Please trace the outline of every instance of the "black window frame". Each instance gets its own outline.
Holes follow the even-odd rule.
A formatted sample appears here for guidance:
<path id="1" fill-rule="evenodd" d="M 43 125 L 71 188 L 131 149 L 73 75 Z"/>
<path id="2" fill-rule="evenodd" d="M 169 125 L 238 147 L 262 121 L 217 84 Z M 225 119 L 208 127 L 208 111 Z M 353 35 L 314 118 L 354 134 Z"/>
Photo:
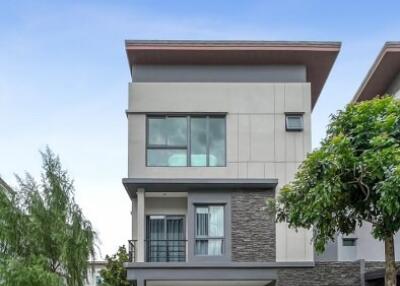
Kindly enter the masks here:
<path id="1" fill-rule="evenodd" d="M 150 114 L 146 114 L 146 140 L 145 161 L 146 167 L 226 167 L 227 163 L 227 130 L 226 115 L 224 114 L 213 115 L 207 114 L 158 114 L 154 115 Z M 178 145 L 172 146 L 156 144 L 149 144 L 149 138 L 150 133 L 149 130 L 149 120 L 153 118 L 165 119 L 170 118 L 178 118 L 186 118 L 186 145 Z M 191 166 L 191 118 L 207 118 L 207 135 L 206 158 L 206 166 Z M 224 119 L 224 131 L 225 135 L 224 142 L 224 160 L 223 164 L 216 166 L 210 166 L 209 162 L 210 146 L 209 136 L 210 124 L 210 118 L 219 118 Z M 186 150 L 186 166 L 161 166 L 149 165 L 148 156 L 148 150 Z"/>

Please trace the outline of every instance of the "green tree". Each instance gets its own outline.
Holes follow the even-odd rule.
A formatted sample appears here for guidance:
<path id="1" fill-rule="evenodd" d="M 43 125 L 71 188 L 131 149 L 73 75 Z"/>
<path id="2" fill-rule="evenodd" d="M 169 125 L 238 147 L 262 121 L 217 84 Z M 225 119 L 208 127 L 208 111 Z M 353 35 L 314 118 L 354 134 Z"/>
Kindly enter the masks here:
<path id="1" fill-rule="evenodd" d="M 396 276 L 394 246 L 394 235 L 400 227 L 400 101 L 391 97 L 383 97 L 360 103 L 348 105 L 345 109 L 332 116 L 328 128 L 326 137 L 321 143 L 320 148 L 310 153 L 300 167 L 295 177 L 294 181 L 283 187 L 274 204 L 278 222 L 288 222 L 290 227 L 313 228 L 313 237 L 316 249 L 320 252 L 324 250 L 325 244 L 336 237 L 337 233 L 350 234 L 359 226 L 366 222 L 371 223 L 373 236 L 377 239 L 384 241 L 385 247 L 385 286 L 396 286 Z"/>
<path id="2" fill-rule="evenodd" d="M 19 184 L 19 191 L 5 192 L 4 187 L 0 192 L 0 286 L 23 285 L 56 285 L 83 286 L 87 276 L 88 259 L 94 256 L 95 234 L 90 223 L 84 216 L 81 210 L 74 200 L 74 191 L 73 182 L 62 167 L 59 157 L 48 148 L 41 153 L 43 161 L 40 185 L 27 173 L 24 178 L 16 177 Z"/>
<path id="3" fill-rule="evenodd" d="M 103 285 L 108 286 L 129 286 L 130 284 L 127 279 L 127 272 L 123 265 L 124 262 L 128 262 L 129 258 L 127 251 L 125 246 L 120 246 L 117 252 L 113 255 L 111 257 L 107 255 L 106 258 L 107 263 L 105 268 L 100 271 L 101 276 L 103 280 Z"/>

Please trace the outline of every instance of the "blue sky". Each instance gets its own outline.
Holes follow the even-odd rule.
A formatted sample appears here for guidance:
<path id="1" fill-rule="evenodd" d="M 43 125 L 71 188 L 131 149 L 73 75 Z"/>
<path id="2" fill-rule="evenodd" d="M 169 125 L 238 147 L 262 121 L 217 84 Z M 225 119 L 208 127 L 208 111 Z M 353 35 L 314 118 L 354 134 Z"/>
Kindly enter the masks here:
<path id="1" fill-rule="evenodd" d="M 130 237 L 130 203 L 120 181 L 127 174 L 127 124 L 124 112 L 127 106 L 127 84 L 130 79 L 124 47 L 124 39 L 281 40 L 297 40 L 342 41 L 342 49 L 313 113 L 313 147 L 317 146 L 324 133 L 329 116 L 349 102 L 385 41 L 400 40 L 399 1 L 236 1 L 229 0 L 176 1 L 172 0 L 120 1 L 21 1 L 2 1 L 0 5 L 0 173 L 10 184 L 15 184 L 14 173 L 22 174 L 26 170 L 37 176 L 40 168 L 40 157 L 38 151 L 48 144 L 61 158 L 75 180 L 77 200 L 93 223 L 99 234 L 103 254 L 112 252 Z"/>

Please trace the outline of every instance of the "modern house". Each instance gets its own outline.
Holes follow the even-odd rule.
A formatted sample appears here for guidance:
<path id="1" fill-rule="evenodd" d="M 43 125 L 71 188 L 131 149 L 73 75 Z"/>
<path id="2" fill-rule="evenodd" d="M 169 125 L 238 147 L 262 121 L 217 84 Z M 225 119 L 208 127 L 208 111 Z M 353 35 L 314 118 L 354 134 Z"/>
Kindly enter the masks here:
<path id="1" fill-rule="evenodd" d="M 327 279 L 336 285 L 357 285 L 360 281 L 360 267 L 357 263 L 315 262 L 310 230 L 291 230 L 284 224 L 275 224 L 274 215 L 267 212 L 264 207 L 267 199 L 273 197 L 280 187 L 292 179 L 299 165 L 311 149 L 311 114 L 340 49 L 340 43 L 332 42 L 197 41 L 125 41 L 132 81 L 129 85 L 129 104 L 126 112 L 128 120 L 128 177 L 122 180 L 132 202 L 132 221 L 131 262 L 125 264 L 128 278 L 139 286 L 214 285 L 262 286 L 267 285 L 318 285 Z"/>

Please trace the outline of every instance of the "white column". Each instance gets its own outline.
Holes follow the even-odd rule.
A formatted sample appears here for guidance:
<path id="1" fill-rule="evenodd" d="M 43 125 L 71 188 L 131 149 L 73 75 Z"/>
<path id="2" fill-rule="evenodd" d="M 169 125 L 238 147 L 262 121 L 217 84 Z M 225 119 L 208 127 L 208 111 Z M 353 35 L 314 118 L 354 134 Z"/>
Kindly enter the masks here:
<path id="1" fill-rule="evenodd" d="M 144 252 L 145 242 L 145 193 L 144 189 L 141 188 L 137 190 L 137 228 L 136 261 L 139 262 L 144 262 L 144 258 L 145 250 Z"/>

